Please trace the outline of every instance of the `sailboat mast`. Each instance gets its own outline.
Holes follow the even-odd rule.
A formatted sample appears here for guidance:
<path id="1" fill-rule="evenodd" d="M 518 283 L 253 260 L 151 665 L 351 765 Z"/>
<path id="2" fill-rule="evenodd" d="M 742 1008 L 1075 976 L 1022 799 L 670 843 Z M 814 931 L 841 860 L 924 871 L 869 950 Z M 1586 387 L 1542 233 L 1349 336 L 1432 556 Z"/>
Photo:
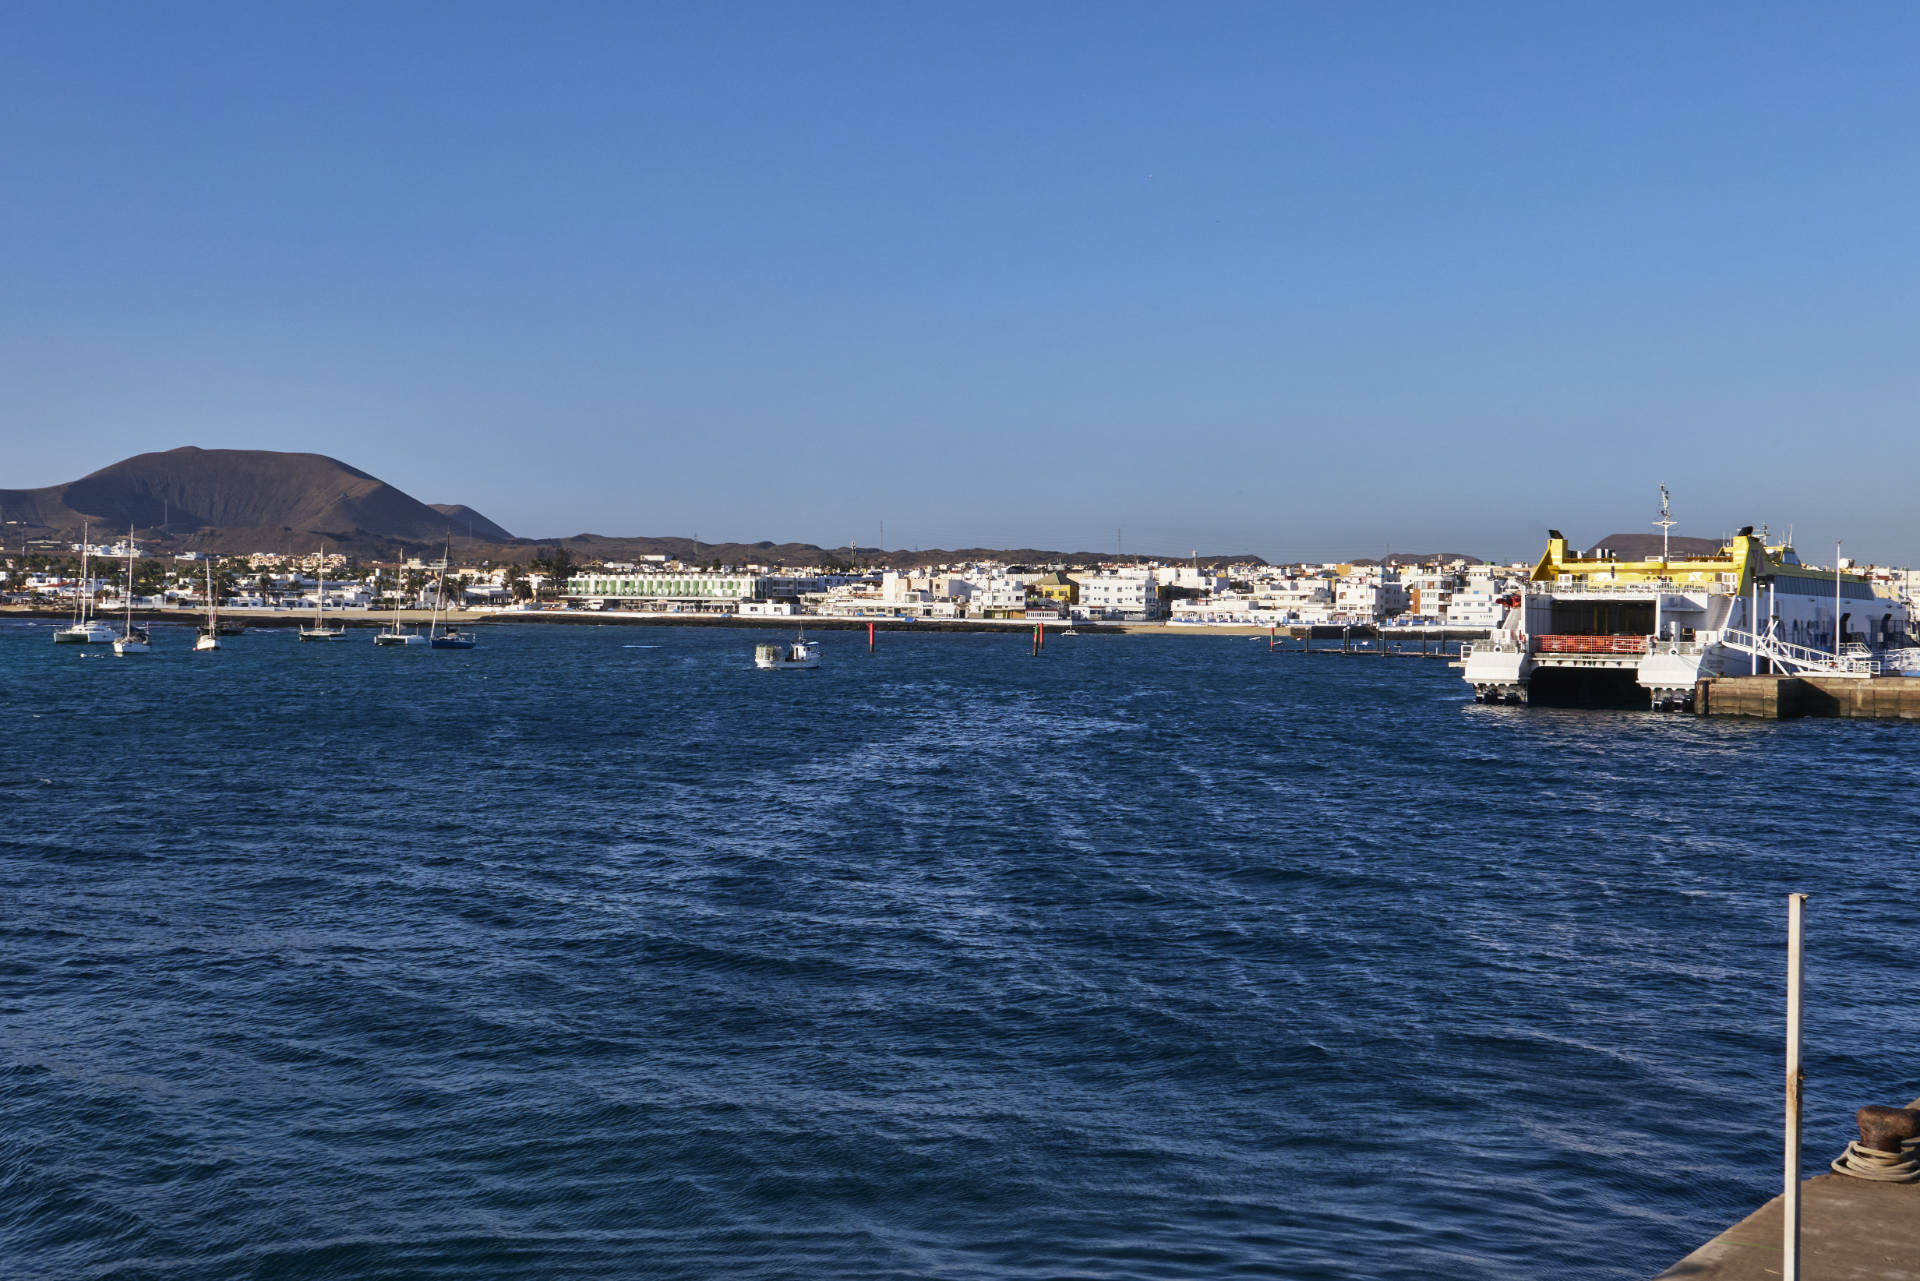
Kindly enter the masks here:
<path id="1" fill-rule="evenodd" d="M 88 574 L 88 525 L 83 521 L 82 572 L 76 604 L 76 626 L 84 626 L 86 615 L 86 592 L 89 581 Z"/>
<path id="2" fill-rule="evenodd" d="M 133 531 L 130 526 L 128 542 L 128 556 L 126 580 L 126 633 L 130 638 L 132 634 L 133 584 L 133 568 L 134 556 Z"/>
<path id="3" fill-rule="evenodd" d="M 450 535 L 438 567 L 439 571 L 436 587 L 434 610 L 430 620 L 429 639 L 437 635 L 437 623 L 439 611 L 444 598 L 446 572 L 450 556 Z"/>

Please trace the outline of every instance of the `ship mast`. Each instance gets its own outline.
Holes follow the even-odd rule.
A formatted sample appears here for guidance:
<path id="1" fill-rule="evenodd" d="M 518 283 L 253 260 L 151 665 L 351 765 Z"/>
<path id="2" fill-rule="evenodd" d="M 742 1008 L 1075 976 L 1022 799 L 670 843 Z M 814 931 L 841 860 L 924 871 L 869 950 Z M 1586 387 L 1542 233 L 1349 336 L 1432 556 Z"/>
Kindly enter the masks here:
<path id="1" fill-rule="evenodd" d="M 1677 523 L 1670 518 L 1670 496 L 1667 488 L 1663 483 L 1660 487 L 1661 501 L 1661 518 L 1651 523 L 1662 528 L 1663 538 L 1662 564 L 1667 564 L 1670 557 L 1670 529 Z"/>

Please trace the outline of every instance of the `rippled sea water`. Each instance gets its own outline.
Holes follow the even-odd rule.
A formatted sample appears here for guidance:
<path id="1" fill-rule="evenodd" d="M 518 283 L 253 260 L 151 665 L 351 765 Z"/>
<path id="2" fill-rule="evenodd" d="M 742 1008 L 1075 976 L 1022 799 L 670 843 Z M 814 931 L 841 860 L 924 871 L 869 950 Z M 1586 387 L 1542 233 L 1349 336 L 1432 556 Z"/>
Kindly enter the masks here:
<path id="1" fill-rule="evenodd" d="M 1771 1194 L 1778 1178 L 1784 893 L 1809 889 L 1809 1171 L 1843 1145 L 1852 1108 L 1920 1094 L 1910 917 L 1919 726 L 1477 708 L 1444 663 L 1268 654 L 1263 642 L 1196 636 L 1055 638 L 1037 660 L 1019 635 L 827 635 L 819 672 L 754 672 L 751 631 L 493 626 L 469 654 L 307 645 L 264 631 L 193 656 L 187 629 L 161 629 L 147 661 L 52 645 L 48 625 L 0 624 L 0 1273 L 10 1278 L 1310 1278 L 1641 1277 L 1658 1270 Z"/>

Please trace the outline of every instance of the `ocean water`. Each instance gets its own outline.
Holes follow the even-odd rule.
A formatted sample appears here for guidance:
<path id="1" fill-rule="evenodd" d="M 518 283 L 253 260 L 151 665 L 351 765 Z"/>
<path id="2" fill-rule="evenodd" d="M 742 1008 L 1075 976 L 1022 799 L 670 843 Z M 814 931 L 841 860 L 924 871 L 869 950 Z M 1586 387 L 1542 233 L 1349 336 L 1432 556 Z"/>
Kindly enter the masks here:
<path id="1" fill-rule="evenodd" d="M 1843 1147 L 1853 1107 L 1920 1095 L 1911 918 L 1920 726 L 1835 722 L 1758 723 L 1474 706 L 1445 663 L 1268 654 L 1235 637 L 1056 637 L 1036 659 L 1021 635 L 826 635 L 821 671 L 756 673 L 750 631 L 493 626 L 469 654 L 303 645 L 266 631 L 193 656 L 187 629 L 161 629 L 146 661 L 52 645 L 48 625 L 0 624 L 0 1276 L 21 1278 L 1616 1278 L 1648 1276 L 1758 1204 L 1778 1184 L 1785 893 L 1808 890 L 1808 1172 Z"/>

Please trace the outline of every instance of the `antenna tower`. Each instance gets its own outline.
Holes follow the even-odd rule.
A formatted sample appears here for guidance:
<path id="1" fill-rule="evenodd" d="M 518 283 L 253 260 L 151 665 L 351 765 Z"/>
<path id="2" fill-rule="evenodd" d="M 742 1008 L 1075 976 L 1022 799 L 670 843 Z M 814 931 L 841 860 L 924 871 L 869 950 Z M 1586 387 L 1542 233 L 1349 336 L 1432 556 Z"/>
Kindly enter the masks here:
<path id="1" fill-rule="evenodd" d="M 1670 560 L 1670 529 L 1677 523 L 1670 518 L 1670 496 L 1667 488 L 1663 483 L 1660 487 L 1661 501 L 1661 519 L 1651 523 L 1663 530 L 1663 550 L 1662 561 L 1665 565 Z"/>

